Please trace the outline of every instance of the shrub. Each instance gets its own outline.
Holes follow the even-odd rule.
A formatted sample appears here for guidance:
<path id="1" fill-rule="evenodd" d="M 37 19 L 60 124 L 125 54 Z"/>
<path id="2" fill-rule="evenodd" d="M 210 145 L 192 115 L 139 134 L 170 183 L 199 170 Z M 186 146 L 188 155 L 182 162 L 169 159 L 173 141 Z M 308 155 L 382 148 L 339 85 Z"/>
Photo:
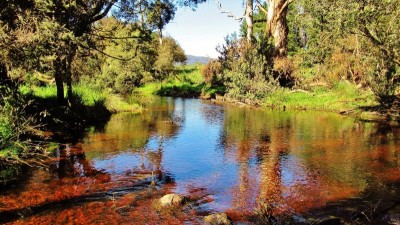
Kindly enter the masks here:
<path id="1" fill-rule="evenodd" d="M 279 81 L 281 86 L 287 87 L 291 87 L 295 85 L 296 83 L 296 79 L 293 75 L 293 74 L 295 70 L 295 65 L 292 59 L 284 57 L 280 57 L 282 58 L 276 58 L 274 61 L 273 69 L 276 75 L 276 79 Z"/>
<path id="2" fill-rule="evenodd" d="M 2 153 L 0 157 L 0 161 L 6 158 L 10 157 L 15 158 L 27 153 L 30 144 L 29 141 L 25 141 L 30 133 L 30 129 L 34 123 L 33 118 L 26 115 L 25 110 L 27 103 L 21 96 L 17 91 L 5 86 L 0 86 L 0 152 Z"/>
<path id="3" fill-rule="evenodd" d="M 219 77 L 222 71 L 222 64 L 217 60 L 211 60 L 202 68 L 201 72 L 203 76 L 206 83 L 212 86 L 220 84 L 220 79 Z"/>
<path id="4" fill-rule="evenodd" d="M 373 91 L 377 97 L 379 102 L 383 105 L 391 105 L 396 98 L 395 97 L 396 91 L 399 86 L 400 82 L 400 75 L 396 66 L 382 60 L 382 62 L 377 64 L 377 66 L 374 70 L 370 72 L 370 85 Z"/>
<path id="5" fill-rule="evenodd" d="M 222 62 L 223 78 L 224 83 L 227 88 L 227 96 L 243 101 L 251 100 L 252 101 L 258 101 L 270 93 L 272 93 L 279 86 L 271 71 L 272 51 L 273 47 L 270 41 L 262 39 L 250 45 L 246 40 L 228 39 L 227 37 L 225 45 L 219 48 L 220 55 L 222 56 L 218 59 Z"/>

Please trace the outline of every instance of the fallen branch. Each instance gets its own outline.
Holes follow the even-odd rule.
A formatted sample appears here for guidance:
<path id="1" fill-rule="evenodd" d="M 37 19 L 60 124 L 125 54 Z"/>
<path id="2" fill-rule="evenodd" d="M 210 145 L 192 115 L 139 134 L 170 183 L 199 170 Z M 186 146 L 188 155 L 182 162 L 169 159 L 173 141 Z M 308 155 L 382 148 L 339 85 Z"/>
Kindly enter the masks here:
<path id="1" fill-rule="evenodd" d="M 296 89 L 294 90 L 293 90 L 289 93 L 295 93 L 299 92 L 303 93 L 312 94 L 310 92 L 302 89 Z"/>

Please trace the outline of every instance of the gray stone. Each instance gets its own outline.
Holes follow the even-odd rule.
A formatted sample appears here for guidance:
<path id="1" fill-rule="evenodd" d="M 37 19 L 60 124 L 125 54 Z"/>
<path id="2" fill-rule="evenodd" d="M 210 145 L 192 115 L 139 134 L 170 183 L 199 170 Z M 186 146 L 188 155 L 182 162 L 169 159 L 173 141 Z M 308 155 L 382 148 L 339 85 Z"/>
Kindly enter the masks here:
<path id="1" fill-rule="evenodd" d="M 176 194 L 168 194 L 159 199 L 161 206 L 178 206 L 183 204 L 186 200 L 187 199 L 183 196 Z"/>
<path id="2" fill-rule="evenodd" d="M 231 222 L 228 217 L 226 213 L 215 213 L 208 216 L 204 217 L 204 221 L 212 225 L 230 225 L 231 223 Z"/>

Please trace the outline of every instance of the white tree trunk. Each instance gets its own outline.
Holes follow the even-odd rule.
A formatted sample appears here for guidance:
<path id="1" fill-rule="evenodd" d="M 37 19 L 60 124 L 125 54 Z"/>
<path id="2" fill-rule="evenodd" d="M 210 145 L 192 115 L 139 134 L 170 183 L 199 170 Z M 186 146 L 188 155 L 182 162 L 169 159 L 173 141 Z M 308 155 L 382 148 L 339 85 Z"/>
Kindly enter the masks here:
<path id="1" fill-rule="evenodd" d="M 159 29 L 159 42 L 161 46 L 163 43 L 163 38 L 162 29 Z"/>
<path id="2" fill-rule="evenodd" d="M 248 43 L 252 43 L 253 35 L 253 28 L 254 24 L 253 19 L 253 0 L 247 0 L 246 3 L 245 17 L 246 21 L 247 29 L 247 39 Z"/>
<path id="3" fill-rule="evenodd" d="M 288 6 L 291 2 L 291 0 L 267 0 L 268 7 L 267 16 L 267 27 L 266 32 L 274 39 L 275 51 L 275 56 L 282 57 L 287 55 L 288 32 L 288 28 L 286 19 L 286 15 L 288 10 Z"/>

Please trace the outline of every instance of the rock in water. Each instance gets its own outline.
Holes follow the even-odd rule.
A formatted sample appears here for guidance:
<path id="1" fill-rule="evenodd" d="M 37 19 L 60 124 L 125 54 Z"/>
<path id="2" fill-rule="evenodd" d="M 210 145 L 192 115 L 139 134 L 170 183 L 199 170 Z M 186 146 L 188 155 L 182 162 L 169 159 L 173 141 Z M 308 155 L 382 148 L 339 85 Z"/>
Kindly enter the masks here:
<path id="1" fill-rule="evenodd" d="M 230 225 L 231 223 L 231 222 L 228 217 L 226 213 L 216 213 L 208 216 L 204 217 L 204 221 L 212 225 Z"/>
<path id="2" fill-rule="evenodd" d="M 176 194 L 168 194 L 159 199 L 161 206 L 177 206 L 181 205 L 185 202 L 186 198 L 183 196 Z"/>

